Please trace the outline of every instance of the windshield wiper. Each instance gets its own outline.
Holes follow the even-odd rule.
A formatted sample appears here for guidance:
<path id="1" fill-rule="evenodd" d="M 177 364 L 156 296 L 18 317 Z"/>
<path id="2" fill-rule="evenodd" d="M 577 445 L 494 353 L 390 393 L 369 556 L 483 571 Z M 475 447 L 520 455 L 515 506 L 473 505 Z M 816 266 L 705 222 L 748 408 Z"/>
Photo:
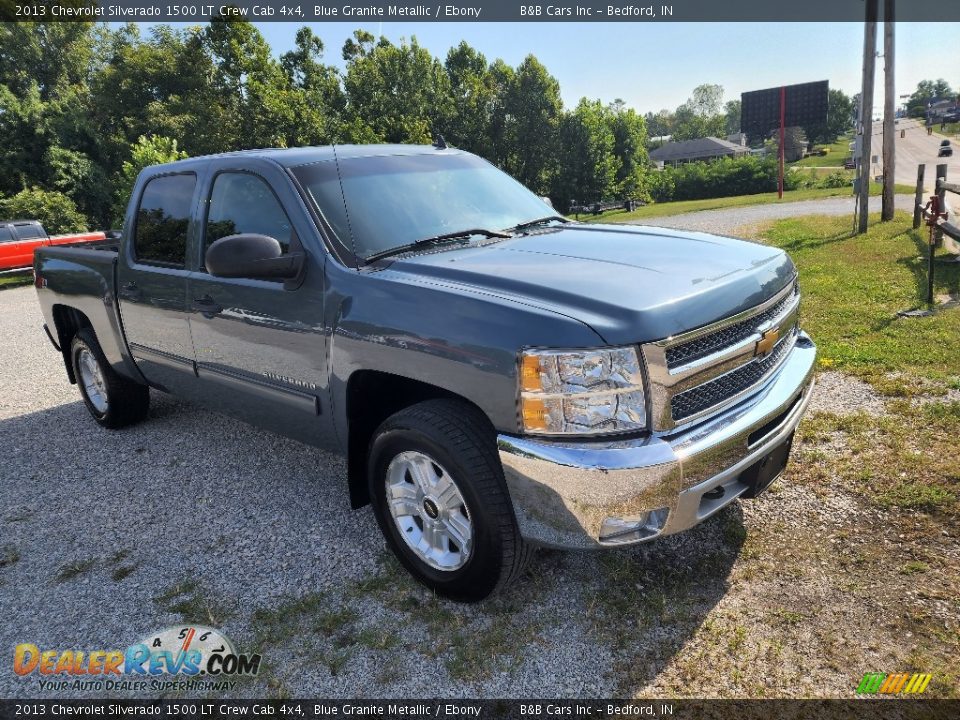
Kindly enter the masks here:
<path id="1" fill-rule="evenodd" d="M 568 222 L 568 219 L 559 215 L 551 215 L 521 223 L 510 228 L 509 231 L 517 232 L 553 221 L 557 221 Z"/>
<path id="2" fill-rule="evenodd" d="M 512 237 L 511 233 L 483 228 L 472 228 L 419 239 L 409 243 L 377 252 L 365 258 L 366 262 L 371 262 L 376 260 L 410 251 L 426 245 L 436 244 L 444 241 L 470 237 L 476 235 L 482 235 L 487 237 L 506 238 Z"/>

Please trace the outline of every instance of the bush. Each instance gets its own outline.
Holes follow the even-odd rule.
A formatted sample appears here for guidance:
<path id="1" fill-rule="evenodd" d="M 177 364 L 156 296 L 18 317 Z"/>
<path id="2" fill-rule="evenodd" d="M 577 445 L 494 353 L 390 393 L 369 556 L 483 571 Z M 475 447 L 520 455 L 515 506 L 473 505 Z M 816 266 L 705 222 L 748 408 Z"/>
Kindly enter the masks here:
<path id="1" fill-rule="evenodd" d="M 56 191 L 46 191 L 36 187 L 21 191 L 12 197 L 0 202 L 0 215 L 5 219 L 22 219 L 39 220 L 49 234 L 80 232 L 87 230 L 87 220 L 78 210 L 72 200 L 64 194 Z"/>
<path id="2" fill-rule="evenodd" d="M 834 171 L 820 181 L 820 187 L 829 188 L 839 188 L 852 185 L 852 181 L 848 175 L 841 171 Z"/>
<path id="3" fill-rule="evenodd" d="M 707 163 L 702 162 L 685 164 L 678 167 L 666 167 L 654 178 L 652 193 L 655 199 L 660 202 L 675 200 L 689 200 L 755 194 L 777 190 L 777 162 L 775 158 L 759 158 L 752 155 L 733 158 L 725 158 Z M 785 183 L 800 182 L 788 174 Z"/>

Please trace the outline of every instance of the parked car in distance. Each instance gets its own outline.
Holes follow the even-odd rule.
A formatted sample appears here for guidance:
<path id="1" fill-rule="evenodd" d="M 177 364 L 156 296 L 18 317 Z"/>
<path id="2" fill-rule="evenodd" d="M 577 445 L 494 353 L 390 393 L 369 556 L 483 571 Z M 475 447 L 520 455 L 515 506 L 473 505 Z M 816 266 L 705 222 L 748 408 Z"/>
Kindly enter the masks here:
<path id="1" fill-rule="evenodd" d="M 938 157 L 952 157 L 953 153 L 953 149 L 951 143 L 949 139 L 945 139 L 941 141 L 938 151 Z"/>
<path id="2" fill-rule="evenodd" d="M 49 236 L 38 220 L 0 220 L 0 272 L 30 268 L 33 264 L 34 252 L 38 247 L 100 241 L 105 239 L 105 233 L 99 232 L 68 234 Z"/>
<path id="3" fill-rule="evenodd" d="M 800 292 L 796 268 L 782 249 L 699 232 L 572 222 L 508 175 L 473 154 L 446 147 L 374 145 L 251 151 L 184 160 L 144 169 L 133 187 L 120 244 L 39 248 L 33 273 L 46 331 L 93 418 L 108 429 L 130 425 L 147 417 L 151 388 L 174 394 L 301 441 L 342 453 L 348 458 L 344 490 L 354 508 L 370 504 L 388 545 L 411 574 L 440 595 L 477 601 L 518 576 L 534 545 L 579 549 L 623 547 L 687 530 L 733 502 L 761 494 L 786 467 L 794 433 L 811 397 L 816 348 L 799 326 Z"/>

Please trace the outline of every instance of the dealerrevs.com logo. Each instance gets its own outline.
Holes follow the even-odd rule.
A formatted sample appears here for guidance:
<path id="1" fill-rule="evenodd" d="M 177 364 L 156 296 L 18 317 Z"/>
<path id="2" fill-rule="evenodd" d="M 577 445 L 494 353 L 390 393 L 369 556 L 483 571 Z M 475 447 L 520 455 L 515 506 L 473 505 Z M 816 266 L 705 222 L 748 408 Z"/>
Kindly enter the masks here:
<path id="1" fill-rule="evenodd" d="M 188 625 L 170 627 L 149 636 L 123 650 L 42 649 L 33 643 L 21 643 L 14 648 L 13 671 L 21 677 L 37 677 L 41 690 L 112 690 L 116 691 L 205 690 L 232 690 L 237 676 L 252 676 L 258 673 L 262 655 L 237 653 L 231 641 L 217 629 L 202 626 Z"/>
<path id="2" fill-rule="evenodd" d="M 932 675 L 917 673 L 895 673 L 891 674 L 881 673 L 866 673 L 856 690 L 856 695 L 874 695 L 923 694 L 930 682 Z"/>

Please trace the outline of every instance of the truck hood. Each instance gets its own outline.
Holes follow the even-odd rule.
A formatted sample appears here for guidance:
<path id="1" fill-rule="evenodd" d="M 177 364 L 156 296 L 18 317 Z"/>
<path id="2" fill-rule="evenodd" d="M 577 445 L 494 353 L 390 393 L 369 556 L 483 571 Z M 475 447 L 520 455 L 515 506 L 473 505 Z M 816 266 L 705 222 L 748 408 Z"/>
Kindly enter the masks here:
<path id="1" fill-rule="evenodd" d="M 700 327 L 759 304 L 784 287 L 796 273 L 790 258 L 781 250 L 731 238 L 702 233 L 641 226 L 570 224 L 494 243 L 396 258 L 386 272 L 399 280 L 436 283 L 487 293 L 548 309 L 586 323 L 609 344 L 625 344 L 655 340 Z"/>

